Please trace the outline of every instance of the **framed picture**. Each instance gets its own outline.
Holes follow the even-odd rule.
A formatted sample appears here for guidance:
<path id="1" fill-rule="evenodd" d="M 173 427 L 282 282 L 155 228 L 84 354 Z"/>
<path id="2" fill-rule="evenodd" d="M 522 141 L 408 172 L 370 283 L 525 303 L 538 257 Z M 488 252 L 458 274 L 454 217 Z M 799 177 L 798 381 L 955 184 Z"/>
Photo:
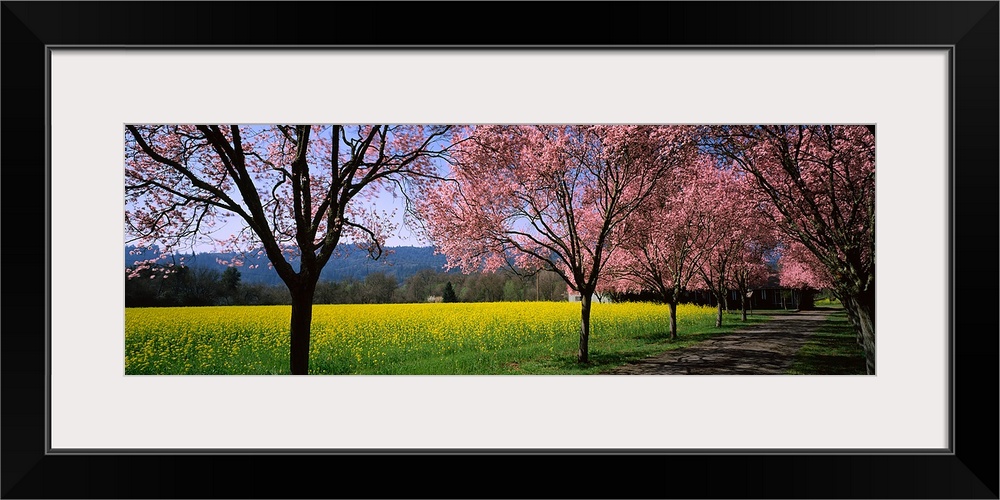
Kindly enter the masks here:
<path id="1" fill-rule="evenodd" d="M 142 3 L 4 2 L 4 152 L 9 240 L 8 283 L 19 291 L 8 296 L 3 355 L 3 497 L 237 497 L 368 496 L 649 497 L 886 497 L 997 498 L 997 426 L 996 398 L 997 337 L 997 319 L 993 283 L 997 235 L 998 3 L 701 3 L 581 4 L 594 28 L 559 25 L 567 45 L 513 44 L 503 33 L 551 31 L 558 5 L 503 6 L 488 25 L 464 11 L 422 4 L 328 4 L 339 14 L 329 24 L 311 3 Z M 212 377 L 133 377 L 123 372 L 121 255 L 123 127 L 124 123 L 227 123 L 363 123 L 380 120 L 410 123 L 875 123 L 878 130 L 879 373 L 869 377 Z M 362 484 L 355 479 L 375 466 L 393 472 L 386 484 Z M 308 479 L 301 470 L 317 465 L 352 479 Z M 441 470 L 481 483 L 479 491 L 443 478 Z M 431 24 L 416 46 L 409 37 L 415 19 Z M 366 31 L 376 15 L 378 36 Z"/>

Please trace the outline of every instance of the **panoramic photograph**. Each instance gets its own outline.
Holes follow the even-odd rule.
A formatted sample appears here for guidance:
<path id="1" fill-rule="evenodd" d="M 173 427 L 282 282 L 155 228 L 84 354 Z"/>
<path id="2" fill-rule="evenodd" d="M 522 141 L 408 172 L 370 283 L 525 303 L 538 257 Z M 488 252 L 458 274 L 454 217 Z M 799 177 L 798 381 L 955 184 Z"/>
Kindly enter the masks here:
<path id="1" fill-rule="evenodd" d="M 875 125 L 478 124 L 474 125 L 271 125 L 127 124 L 124 131 L 124 374 L 138 375 L 876 375 L 875 300 Z"/>

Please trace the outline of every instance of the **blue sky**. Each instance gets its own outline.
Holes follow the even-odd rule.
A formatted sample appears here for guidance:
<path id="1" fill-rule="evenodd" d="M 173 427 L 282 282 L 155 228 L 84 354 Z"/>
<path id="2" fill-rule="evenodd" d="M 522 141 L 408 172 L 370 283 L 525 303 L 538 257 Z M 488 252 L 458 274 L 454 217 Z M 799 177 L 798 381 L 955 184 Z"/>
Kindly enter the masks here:
<path id="1" fill-rule="evenodd" d="M 417 236 L 417 229 L 412 228 L 405 223 L 403 214 L 405 209 L 404 200 L 401 196 L 395 199 L 389 194 L 384 193 L 375 198 L 375 206 L 381 211 L 392 214 L 395 209 L 396 216 L 392 219 L 399 226 L 394 235 L 388 238 L 386 242 L 386 246 L 428 246 L 419 240 Z M 233 234 L 242 228 L 241 220 L 235 217 L 230 217 L 228 222 L 224 225 L 220 225 L 216 230 L 216 234 L 220 236 Z M 193 247 L 182 248 L 182 253 L 188 253 L 192 250 L 197 253 L 219 252 L 219 249 L 209 244 L 198 244 Z"/>

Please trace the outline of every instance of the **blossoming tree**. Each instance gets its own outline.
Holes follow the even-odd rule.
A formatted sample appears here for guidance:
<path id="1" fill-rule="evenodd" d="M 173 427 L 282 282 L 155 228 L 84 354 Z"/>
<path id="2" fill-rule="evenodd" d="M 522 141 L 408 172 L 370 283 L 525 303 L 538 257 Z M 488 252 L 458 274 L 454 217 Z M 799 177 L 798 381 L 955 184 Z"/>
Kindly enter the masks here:
<path id="1" fill-rule="evenodd" d="M 795 241 L 781 242 L 780 257 L 778 261 L 778 274 L 780 285 L 784 287 L 797 289 L 810 288 L 817 290 L 833 287 L 826 270 L 813 254 L 801 243 Z"/>
<path id="2" fill-rule="evenodd" d="M 874 127 L 864 126 L 737 126 L 715 127 L 715 151 L 725 156 L 754 179 L 756 188 L 768 198 L 771 209 L 768 213 L 784 236 L 802 245 L 821 263 L 863 342 L 868 374 L 875 374 L 875 140 Z"/>
<path id="3" fill-rule="evenodd" d="M 713 215 L 712 194 L 718 181 L 717 168 L 710 156 L 692 151 L 670 175 L 658 184 L 655 190 L 632 216 L 619 226 L 618 245 L 609 258 L 607 280 L 616 291 L 623 292 L 652 291 L 668 306 L 670 318 L 670 340 L 677 339 L 677 308 L 681 295 L 698 271 L 707 250 L 713 246 L 718 238 L 717 233 L 712 231 Z"/>
<path id="4" fill-rule="evenodd" d="M 353 241 L 377 259 L 391 225 L 387 217 L 375 211 L 369 201 L 378 190 L 399 190 L 418 178 L 436 175 L 432 159 L 446 156 L 448 126 L 337 125 L 327 126 L 289 125 L 260 126 L 218 125 L 127 125 L 125 131 L 126 233 L 140 245 L 158 245 L 165 254 L 196 238 L 210 238 L 222 249 L 241 252 L 256 250 L 263 254 L 291 292 L 290 365 L 291 374 L 308 374 L 312 302 L 319 274 L 343 241 Z M 212 231 L 230 220 L 241 229 L 217 239 Z"/>
<path id="5" fill-rule="evenodd" d="M 644 126 L 577 126 L 541 125 L 537 126 L 479 126 L 469 130 L 454 151 L 454 163 L 446 181 L 426 185 L 417 212 L 425 223 L 429 238 L 447 258 L 448 265 L 465 271 L 494 270 L 505 266 L 521 270 L 545 268 L 556 272 L 581 298 L 581 321 L 578 362 L 588 363 L 591 302 L 616 243 L 615 230 L 634 213 L 692 145 L 690 127 Z"/>
<path id="6" fill-rule="evenodd" d="M 749 188 L 746 177 L 734 169 L 717 166 L 702 172 L 702 176 L 710 180 L 705 189 L 712 237 L 709 245 L 704 248 L 704 256 L 698 268 L 697 288 L 709 291 L 717 302 L 716 327 L 721 327 L 723 323 L 723 309 L 729 309 L 728 300 L 730 290 L 749 287 L 752 281 L 756 283 L 758 264 L 762 263 L 767 240 L 766 225 L 761 225 L 758 199 Z M 745 296 L 741 301 L 745 306 Z"/>
<path id="7" fill-rule="evenodd" d="M 728 208 L 727 216 L 738 234 L 737 238 L 728 239 L 731 255 L 727 275 L 728 287 L 738 295 L 740 303 L 741 320 L 746 322 L 750 295 L 754 288 L 764 286 L 771 277 L 773 273 L 768 261 L 779 249 L 778 233 L 774 224 L 767 214 L 768 207 L 766 201 L 755 187 L 752 179 L 738 170 L 732 170 L 727 178 L 731 182 L 736 194 Z"/>

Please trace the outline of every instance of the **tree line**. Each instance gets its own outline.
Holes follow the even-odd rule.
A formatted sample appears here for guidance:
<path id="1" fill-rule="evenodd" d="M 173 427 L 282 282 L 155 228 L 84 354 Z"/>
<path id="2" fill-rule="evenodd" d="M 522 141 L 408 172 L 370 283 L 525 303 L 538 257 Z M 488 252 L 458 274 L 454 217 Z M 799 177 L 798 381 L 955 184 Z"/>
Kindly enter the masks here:
<path id="1" fill-rule="evenodd" d="M 314 304 L 367 304 L 445 302 L 466 302 L 567 301 L 566 286 L 555 273 L 542 271 L 530 276 L 507 272 L 458 274 L 429 269 L 419 271 L 400 283 L 393 276 L 383 272 L 370 273 L 363 279 L 350 278 L 317 282 Z M 286 286 L 243 282 L 239 268 L 231 266 L 220 273 L 217 269 L 181 266 L 169 274 L 155 268 L 143 269 L 134 278 L 125 280 L 125 307 L 171 307 L 237 305 L 291 305 L 292 299 Z"/>

